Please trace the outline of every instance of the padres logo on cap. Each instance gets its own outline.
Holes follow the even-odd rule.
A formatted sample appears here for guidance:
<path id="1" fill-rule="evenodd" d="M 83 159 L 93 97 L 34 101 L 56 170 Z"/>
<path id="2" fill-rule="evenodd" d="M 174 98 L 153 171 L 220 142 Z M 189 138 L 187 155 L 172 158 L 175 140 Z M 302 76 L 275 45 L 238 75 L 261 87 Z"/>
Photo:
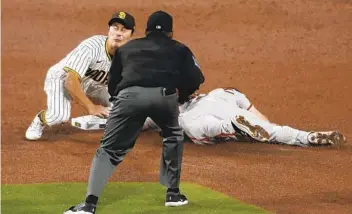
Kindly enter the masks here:
<path id="1" fill-rule="evenodd" d="M 124 19 L 125 19 L 126 15 L 126 13 L 124 12 L 119 12 L 119 16 L 118 14 L 119 18 Z"/>

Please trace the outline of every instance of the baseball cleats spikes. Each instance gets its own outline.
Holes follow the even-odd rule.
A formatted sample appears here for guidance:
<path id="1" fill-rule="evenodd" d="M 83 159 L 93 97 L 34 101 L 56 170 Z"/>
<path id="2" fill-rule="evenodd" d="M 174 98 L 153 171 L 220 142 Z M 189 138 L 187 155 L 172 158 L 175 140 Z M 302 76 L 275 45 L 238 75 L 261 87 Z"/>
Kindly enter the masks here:
<path id="1" fill-rule="evenodd" d="M 261 142 L 265 142 L 269 141 L 270 136 L 268 132 L 265 129 L 258 125 L 253 125 L 247 120 L 246 120 L 244 116 L 236 116 L 234 120 L 232 120 L 232 124 L 234 127 L 234 129 L 245 135 L 249 135 L 252 139 L 257 140 Z"/>
<path id="2" fill-rule="evenodd" d="M 337 147 L 342 145 L 345 141 L 345 137 L 340 133 L 335 131 L 331 131 L 327 132 L 311 132 L 308 136 L 308 141 L 310 145 L 317 146 L 323 146 L 328 145 Z"/>
<path id="3" fill-rule="evenodd" d="M 70 208 L 63 213 L 64 214 L 95 214 L 96 209 L 96 205 L 92 204 L 88 204 L 84 202 L 81 203 L 75 206 L 70 207 Z"/>
<path id="4" fill-rule="evenodd" d="M 179 193 L 167 193 L 166 196 L 165 206 L 168 207 L 173 207 L 182 206 L 188 204 L 188 200 L 187 200 L 186 196 Z"/>
<path id="5" fill-rule="evenodd" d="M 25 136 L 26 139 L 32 141 L 40 139 L 42 135 L 43 131 L 45 127 L 44 123 L 40 120 L 39 116 L 41 112 L 39 112 L 35 117 L 32 122 L 31 124 L 26 131 Z"/>

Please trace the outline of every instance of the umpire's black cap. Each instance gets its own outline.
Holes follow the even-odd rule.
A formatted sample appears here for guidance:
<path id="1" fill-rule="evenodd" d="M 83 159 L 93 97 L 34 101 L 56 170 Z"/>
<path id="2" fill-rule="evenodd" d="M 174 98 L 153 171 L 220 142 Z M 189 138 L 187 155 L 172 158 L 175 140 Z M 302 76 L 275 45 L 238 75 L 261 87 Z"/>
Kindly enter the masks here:
<path id="1" fill-rule="evenodd" d="M 162 11 L 156 11 L 149 16 L 147 23 L 146 31 L 156 31 L 173 32 L 173 19 L 171 15 L 166 12 Z"/>
<path id="2" fill-rule="evenodd" d="M 135 21 L 134 17 L 130 14 L 126 12 L 118 12 L 113 14 L 108 24 L 110 26 L 115 22 L 117 22 L 125 26 L 125 28 L 132 30 L 133 33 L 135 29 Z"/>

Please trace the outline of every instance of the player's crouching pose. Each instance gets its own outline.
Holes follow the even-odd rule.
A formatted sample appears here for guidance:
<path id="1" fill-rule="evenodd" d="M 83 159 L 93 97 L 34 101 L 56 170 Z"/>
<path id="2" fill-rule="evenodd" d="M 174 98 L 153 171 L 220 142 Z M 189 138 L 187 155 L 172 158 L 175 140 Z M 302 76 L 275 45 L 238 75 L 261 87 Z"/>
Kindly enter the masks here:
<path id="1" fill-rule="evenodd" d="M 37 140 L 41 138 L 45 126 L 51 126 L 64 123 L 70 119 L 71 111 L 71 100 L 74 99 L 84 106 L 90 115 L 94 115 L 100 117 L 107 117 L 109 113 L 109 95 L 106 89 L 108 72 L 111 65 L 111 59 L 118 48 L 130 40 L 135 28 L 135 21 L 132 15 L 125 12 L 119 12 L 114 14 L 108 23 L 108 35 L 95 35 L 83 41 L 64 58 L 48 70 L 45 81 L 44 88 L 47 95 L 47 110 L 40 111 L 35 117 L 25 134 L 26 139 L 31 140 Z"/>
<path id="2" fill-rule="evenodd" d="M 246 96 L 235 89 L 231 89 L 218 88 L 206 94 L 200 94 L 196 96 L 188 102 L 180 106 L 180 111 L 179 122 L 184 131 L 191 140 L 197 144 L 212 144 L 218 140 L 224 140 L 228 139 L 237 140 L 247 140 L 271 143 L 278 143 L 292 145 L 302 146 L 323 145 L 338 146 L 344 143 L 345 137 L 340 133 L 336 131 L 318 132 L 309 132 L 295 129 L 288 126 L 282 126 L 271 122 L 253 106 Z M 143 130 L 159 130 L 153 121 L 148 118 L 144 126 Z"/>

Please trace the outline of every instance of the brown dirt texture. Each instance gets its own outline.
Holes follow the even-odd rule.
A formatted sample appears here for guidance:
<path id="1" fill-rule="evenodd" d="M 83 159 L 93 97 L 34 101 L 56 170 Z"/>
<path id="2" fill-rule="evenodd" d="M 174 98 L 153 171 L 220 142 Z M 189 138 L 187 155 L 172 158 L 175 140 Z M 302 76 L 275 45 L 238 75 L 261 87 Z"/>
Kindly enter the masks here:
<path id="1" fill-rule="evenodd" d="M 112 13 L 118 10 L 126 10 L 135 16 L 137 24 L 136 38 L 142 36 L 147 18 L 150 13 L 160 9 L 170 12 L 174 17 L 175 38 L 189 46 L 196 56 L 206 77 L 206 82 L 199 91 L 204 92 L 217 87 L 233 86 L 244 92 L 259 109 L 277 123 L 307 130 L 339 130 L 347 137 L 347 143 L 339 149 L 319 148 L 301 148 L 277 145 L 242 143 L 228 143 L 211 146 L 185 145 L 182 180 L 203 185 L 244 201 L 277 213 L 352 213 L 352 145 L 348 142 L 352 137 L 352 85 L 352 2 L 345 0 L 205 0 L 161 0 L 96 1 L 90 0 L 38 0 L 34 1 L 13 0 L 2 2 L 2 102 L 1 106 L 2 144 L 2 183 L 9 184 L 78 181 L 87 182 L 91 161 L 103 132 L 86 132 L 77 130 L 67 125 L 47 129 L 42 140 L 37 142 L 24 141 L 24 133 L 36 113 L 46 107 L 46 96 L 43 89 L 46 70 L 63 57 L 82 40 L 92 35 L 107 33 L 107 23 Z M 115 172 L 111 181 L 158 181 L 161 140 L 157 133 L 142 133 L 135 147 Z M 74 104 L 72 117 L 82 115 L 82 108 Z"/>

